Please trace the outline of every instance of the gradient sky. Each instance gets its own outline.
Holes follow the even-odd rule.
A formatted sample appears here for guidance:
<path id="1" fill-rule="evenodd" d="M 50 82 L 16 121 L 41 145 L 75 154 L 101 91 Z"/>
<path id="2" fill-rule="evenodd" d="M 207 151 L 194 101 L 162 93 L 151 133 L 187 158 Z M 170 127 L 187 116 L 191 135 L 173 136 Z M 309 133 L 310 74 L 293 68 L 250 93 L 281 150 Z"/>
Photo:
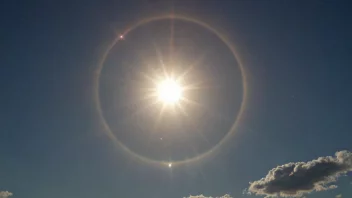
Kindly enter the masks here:
<path id="1" fill-rule="evenodd" d="M 155 0 L 125 1 L 88 1 L 5 1 L 0 4 L 1 70 L 0 86 L 2 91 L 0 121 L 0 191 L 7 190 L 14 193 L 14 197 L 36 198 L 41 197 L 61 198 L 130 197 L 163 198 L 180 198 L 184 196 L 200 194 L 218 196 L 228 193 L 234 197 L 248 197 L 242 193 L 249 183 L 264 177 L 270 169 L 289 162 L 306 161 L 333 154 L 340 150 L 352 150 L 350 113 L 352 109 L 351 75 L 352 29 L 350 22 L 352 18 L 348 1 L 288 1 L 270 0 L 228 1 L 222 0 L 159 1 Z M 93 98 L 93 75 L 104 47 L 116 35 L 132 22 L 147 16 L 170 12 L 184 13 L 215 25 L 233 41 L 248 73 L 248 104 L 242 122 L 229 142 L 210 158 L 200 162 L 178 166 L 171 169 L 152 166 L 133 160 L 107 138 L 99 122 Z M 207 53 L 198 76 L 209 84 L 213 83 L 223 88 L 197 94 L 199 100 L 210 107 L 212 115 L 222 114 L 223 120 L 204 118 L 198 113 L 196 117 L 206 126 L 201 130 L 210 141 L 208 145 L 202 143 L 199 137 L 184 128 L 180 120 L 172 127 L 163 126 L 162 130 L 170 132 L 162 136 L 171 139 L 166 145 L 158 143 L 159 135 L 151 136 L 152 140 L 145 141 L 147 136 L 136 129 L 137 124 L 116 125 L 116 134 L 127 144 L 146 156 L 157 158 L 186 158 L 215 144 L 232 124 L 233 117 L 237 112 L 242 92 L 238 65 L 224 45 L 213 35 L 198 26 L 175 21 L 175 35 L 179 35 L 180 46 L 191 46 L 178 51 L 179 59 L 187 62 Z M 159 23 L 148 25 L 131 33 L 114 51 L 114 55 L 110 56 L 102 73 L 102 96 L 109 123 L 128 118 L 129 112 L 117 110 L 109 112 L 109 106 L 123 104 L 133 97 L 115 93 L 127 76 L 124 65 L 138 65 L 137 52 L 150 58 L 155 51 L 151 44 L 156 42 L 160 49 L 167 49 L 163 27 L 168 27 L 170 20 Z M 339 188 L 325 192 L 313 193 L 307 197 L 331 198 L 341 193 L 343 198 L 352 196 L 351 177 L 341 177 L 338 183 Z M 148 122 L 142 130 L 150 131 L 153 126 Z M 176 135 L 178 131 L 186 131 L 180 136 Z M 192 143 L 196 151 L 192 150 L 188 146 Z"/>

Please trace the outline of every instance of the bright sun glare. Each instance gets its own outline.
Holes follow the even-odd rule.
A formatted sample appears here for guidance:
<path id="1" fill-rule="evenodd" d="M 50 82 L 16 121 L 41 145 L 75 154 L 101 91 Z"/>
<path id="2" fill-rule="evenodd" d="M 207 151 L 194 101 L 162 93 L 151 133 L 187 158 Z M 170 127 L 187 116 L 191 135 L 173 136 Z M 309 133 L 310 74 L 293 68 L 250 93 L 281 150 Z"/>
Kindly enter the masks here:
<path id="1" fill-rule="evenodd" d="M 165 79 L 158 84 L 157 89 L 157 93 L 159 100 L 165 103 L 169 104 L 173 104 L 178 102 L 182 96 L 182 89 L 180 85 L 173 79 Z"/>

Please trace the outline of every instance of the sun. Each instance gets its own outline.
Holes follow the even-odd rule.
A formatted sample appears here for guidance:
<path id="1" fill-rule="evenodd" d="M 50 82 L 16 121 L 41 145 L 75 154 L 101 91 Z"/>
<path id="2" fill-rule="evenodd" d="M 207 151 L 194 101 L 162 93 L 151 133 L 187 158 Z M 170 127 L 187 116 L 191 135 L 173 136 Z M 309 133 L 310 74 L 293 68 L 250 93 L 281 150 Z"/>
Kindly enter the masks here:
<path id="1" fill-rule="evenodd" d="M 161 81 L 157 84 L 157 94 L 159 101 L 160 101 L 166 104 L 174 104 L 179 102 L 179 101 L 182 97 L 182 88 L 180 84 L 174 79 L 170 78 L 168 78 Z"/>

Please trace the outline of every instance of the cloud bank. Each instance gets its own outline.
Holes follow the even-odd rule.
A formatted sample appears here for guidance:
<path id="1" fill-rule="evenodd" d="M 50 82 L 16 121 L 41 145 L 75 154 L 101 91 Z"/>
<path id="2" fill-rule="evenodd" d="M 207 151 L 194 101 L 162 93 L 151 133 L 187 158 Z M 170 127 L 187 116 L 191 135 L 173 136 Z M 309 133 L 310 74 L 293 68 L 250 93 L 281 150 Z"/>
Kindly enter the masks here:
<path id="1" fill-rule="evenodd" d="M 185 198 L 232 198 L 230 195 L 226 194 L 226 195 L 219 197 L 207 197 L 203 195 L 198 195 L 194 196 L 184 197 Z"/>
<path id="2" fill-rule="evenodd" d="M 13 193 L 6 191 L 0 191 L 0 198 L 7 198 L 13 195 Z"/>
<path id="3" fill-rule="evenodd" d="M 290 163 L 279 166 L 270 170 L 266 177 L 250 183 L 248 190 L 248 194 L 265 195 L 268 197 L 300 197 L 304 194 L 316 191 L 323 191 L 336 188 L 336 185 L 330 185 L 334 182 L 341 176 L 352 170 L 352 153 L 348 151 L 335 152 L 335 156 L 320 157 L 317 159 L 307 162 L 302 162 Z"/>

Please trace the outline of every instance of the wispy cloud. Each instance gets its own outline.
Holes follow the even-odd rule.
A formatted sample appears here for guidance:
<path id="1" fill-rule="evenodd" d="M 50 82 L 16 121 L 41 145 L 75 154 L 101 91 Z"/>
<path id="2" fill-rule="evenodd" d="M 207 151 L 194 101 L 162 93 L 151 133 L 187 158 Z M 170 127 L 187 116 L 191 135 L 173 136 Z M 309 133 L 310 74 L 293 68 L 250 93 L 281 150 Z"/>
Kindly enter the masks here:
<path id="1" fill-rule="evenodd" d="M 337 198 L 342 198 L 342 194 L 340 194 L 335 197 Z"/>
<path id="2" fill-rule="evenodd" d="M 232 198 L 230 195 L 226 194 L 226 195 L 218 197 L 210 197 L 212 196 L 208 197 L 203 195 L 198 195 L 194 196 L 184 197 L 185 198 Z"/>
<path id="3" fill-rule="evenodd" d="M 13 193 L 6 191 L 0 191 L 0 198 L 7 198 L 13 195 Z"/>
<path id="4" fill-rule="evenodd" d="M 323 191 L 336 188 L 338 187 L 335 185 L 330 185 L 334 182 L 341 176 L 352 170 L 352 153 L 348 151 L 340 151 L 335 154 L 335 156 L 320 157 L 317 159 L 307 162 L 302 162 L 290 163 L 279 166 L 270 170 L 266 177 L 250 183 L 248 190 L 248 194 L 263 195 L 274 197 L 300 197 L 304 194 L 316 191 Z"/>

